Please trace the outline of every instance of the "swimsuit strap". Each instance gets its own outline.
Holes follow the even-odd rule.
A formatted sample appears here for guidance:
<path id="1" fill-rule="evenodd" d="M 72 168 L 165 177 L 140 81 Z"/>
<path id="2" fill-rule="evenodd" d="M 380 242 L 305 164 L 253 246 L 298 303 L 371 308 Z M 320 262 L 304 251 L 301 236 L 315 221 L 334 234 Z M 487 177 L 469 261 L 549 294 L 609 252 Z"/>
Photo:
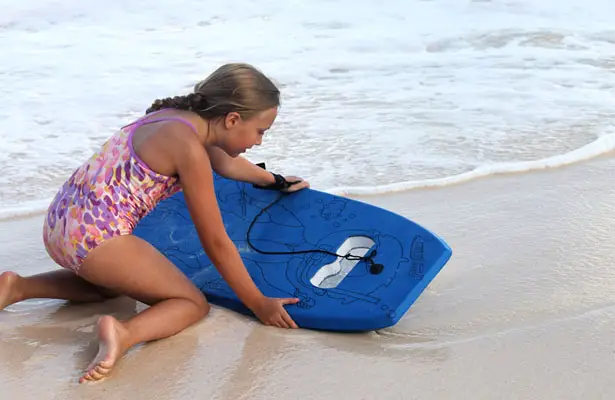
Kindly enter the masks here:
<path id="1" fill-rule="evenodd" d="M 196 127 L 189 121 L 183 118 L 179 117 L 161 117 L 163 118 L 159 118 L 148 120 L 141 120 L 135 123 L 134 127 L 130 130 L 135 131 L 138 127 L 151 123 L 166 121 L 176 121 L 184 124 L 188 126 L 192 129 L 195 134 L 198 134 Z"/>
<path id="2" fill-rule="evenodd" d="M 192 129 L 195 134 L 198 134 L 196 127 L 189 121 L 183 118 L 179 117 L 168 117 L 156 118 L 148 120 L 145 120 L 146 117 L 150 117 L 164 111 L 170 110 L 167 108 L 152 112 L 129 124 L 123 127 L 124 128 L 132 126 L 130 130 L 131 133 L 141 126 L 146 124 L 165 121 L 176 121 L 184 124 L 188 126 Z"/>
<path id="3" fill-rule="evenodd" d="M 168 108 L 164 108 L 147 114 L 141 117 L 140 117 L 132 122 L 123 126 L 122 129 L 129 127 L 148 117 L 158 114 L 162 112 L 170 110 Z"/>

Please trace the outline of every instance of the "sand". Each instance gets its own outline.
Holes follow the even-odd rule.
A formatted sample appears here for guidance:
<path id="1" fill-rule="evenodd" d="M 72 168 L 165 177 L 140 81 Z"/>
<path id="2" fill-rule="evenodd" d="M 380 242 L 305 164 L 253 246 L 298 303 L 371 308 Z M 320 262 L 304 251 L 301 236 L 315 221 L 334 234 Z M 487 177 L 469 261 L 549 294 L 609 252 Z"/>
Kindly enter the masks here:
<path id="1" fill-rule="evenodd" d="M 443 188 L 359 198 L 408 216 L 443 236 L 454 249 L 454 256 L 401 321 L 394 328 L 361 334 L 338 334 L 300 330 L 289 331 L 266 327 L 254 320 L 215 306 L 208 318 L 172 338 L 137 347 L 126 356 L 109 379 L 96 384 L 79 385 L 76 378 L 95 353 L 92 330 L 98 316 L 109 313 L 123 319 L 144 307 L 127 298 L 98 304 L 74 305 L 48 300 L 22 302 L 0 313 L 0 391 L 2 399 L 262 399 L 600 399 L 615 399 L 615 241 L 615 159 L 612 155 L 563 168 L 523 174 L 501 175 Z M 41 216 L 0 223 L 0 270 L 12 268 L 26 274 L 55 268 L 43 250 L 40 236 Z"/>

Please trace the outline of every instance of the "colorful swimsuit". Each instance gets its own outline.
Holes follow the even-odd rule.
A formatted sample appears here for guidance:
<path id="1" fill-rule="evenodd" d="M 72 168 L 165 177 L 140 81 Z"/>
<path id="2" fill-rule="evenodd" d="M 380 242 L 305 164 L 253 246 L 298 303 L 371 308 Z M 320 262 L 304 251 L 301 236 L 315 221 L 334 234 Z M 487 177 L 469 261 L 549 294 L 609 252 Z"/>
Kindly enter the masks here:
<path id="1" fill-rule="evenodd" d="M 178 179 L 160 174 L 152 170 L 137 156 L 132 146 L 132 137 L 135 130 L 142 125 L 155 122 L 174 120 L 187 124 L 196 132 L 196 128 L 190 122 L 177 117 L 166 117 L 144 120 L 156 113 L 151 113 L 146 116 L 121 129 L 103 144 L 102 148 L 72 174 L 56 195 L 49 207 L 43 228 L 43 240 L 48 253 L 56 263 L 77 273 L 87 254 L 107 239 L 117 236 L 131 234 L 138 221 L 153 209 L 158 203 L 181 189 Z"/>

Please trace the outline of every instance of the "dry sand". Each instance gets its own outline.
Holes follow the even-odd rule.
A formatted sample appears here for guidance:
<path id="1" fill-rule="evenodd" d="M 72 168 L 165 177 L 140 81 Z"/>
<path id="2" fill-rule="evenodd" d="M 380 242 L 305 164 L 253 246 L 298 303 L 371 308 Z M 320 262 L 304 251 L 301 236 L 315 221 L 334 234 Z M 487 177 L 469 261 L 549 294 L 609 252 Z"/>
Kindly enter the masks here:
<path id="1" fill-rule="evenodd" d="M 288 331 L 265 327 L 256 321 L 215 306 L 209 317 L 173 338 L 134 348 L 120 363 L 112 377 L 98 384 L 77 385 L 77 377 L 95 353 L 92 330 L 98 316 L 111 313 L 123 319 L 144 306 L 124 298 L 99 304 L 73 305 L 47 300 L 22 302 L 0 312 L 0 391 L 2 399 L 231 399 L 582 399 L 615 399 L 615 195 L 615 157 L 611 156 L 564 168 L 517 175 L 497 176 L 449 187 L 361 198 L 407 216 L 443 236 L 454 249 L 453 257 L 398 325 L 390 329 L 362 334 L 335 334 L 302 330 Z M 40 237 L 41 216 L 0 223 L 0 270 L 12 268 L 25 275 L 55 268 L 44 252 Z"/>

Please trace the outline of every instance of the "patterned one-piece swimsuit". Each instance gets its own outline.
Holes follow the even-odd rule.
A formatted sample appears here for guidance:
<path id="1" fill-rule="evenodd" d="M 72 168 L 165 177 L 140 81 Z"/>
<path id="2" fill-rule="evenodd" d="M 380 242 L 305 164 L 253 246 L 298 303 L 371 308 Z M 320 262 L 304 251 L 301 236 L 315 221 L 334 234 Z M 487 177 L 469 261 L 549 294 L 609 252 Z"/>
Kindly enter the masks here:
<path id="1" fill-rule="evenodd" d="M 166 117 L 150 119 L 145 119 L 166 109 L 150 114 L 122 128 L 103 144 L 102 148 L 73 173 L 56 195 L 48 209 L 43 228 L 43 239 L 47 252 L 56 263 L 77 273 L 88 253 L 105 241 L 116 236 L 131 234 L 138 221 L 150 212 L 161 201 L 179 191 L 181 187 L 177 178 L 159 174 L 148 167 L 133 150 L 132 137 L 136 128 L 149 123 L 172 120 L 187 124 L 196 134 L 196 129 L 189 121 L 176 117 Z"/>

